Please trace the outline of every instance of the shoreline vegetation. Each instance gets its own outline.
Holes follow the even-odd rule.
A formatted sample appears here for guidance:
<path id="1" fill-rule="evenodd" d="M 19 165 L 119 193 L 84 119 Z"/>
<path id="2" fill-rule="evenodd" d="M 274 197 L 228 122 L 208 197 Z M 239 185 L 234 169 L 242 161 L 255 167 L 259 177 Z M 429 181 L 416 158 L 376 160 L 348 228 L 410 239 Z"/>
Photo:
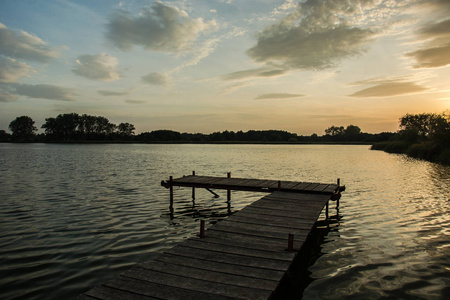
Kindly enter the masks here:
<path id="1" fill-rule="evenodd" d="M 399 132 L 385 132 L 374 134 L 362 132 L 360 128 L 354 125 L 342 126 L 332 126 L 326 129 L 324 135 L 320 136 L 315 133 L 309 136 L 300 135 L 280 130 L 268 130 L 230 131 L 214 132 L 210 134 L 196 133 L 182 133 L 171 130 L 157 130 L 135 134 L 135 128 L 133 124 L 127 123 L 113 124 L 106 118 L 101 116 L 79 115 L 77 113 L 61 114 L 54 118 L 46 118 L 44 123 L 41 127 L 45 133 L 36 134 L 37 130 L 32 119 L 27 116 L 18 117 L 8 125 L 12 134 L 0 129 L 0 142 L 27 143 L 56 143 L 79 144 L 131 143 L 176 144 L 343 144 L 372 145 L 371 150 L 382 150 L 389 153 L 397 153 L 442 164 L 450 165 L 450 115 L 448 111 L 440 114 L 407 114 L 400 119 Z"/>

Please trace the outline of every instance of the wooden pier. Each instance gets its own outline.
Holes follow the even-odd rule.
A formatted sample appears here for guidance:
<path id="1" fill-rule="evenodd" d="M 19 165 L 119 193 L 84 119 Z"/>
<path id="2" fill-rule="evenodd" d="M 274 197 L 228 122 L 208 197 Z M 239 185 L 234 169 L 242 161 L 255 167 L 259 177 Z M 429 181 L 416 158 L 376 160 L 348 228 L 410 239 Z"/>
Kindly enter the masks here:
<path id="1" fill-rule="evenodd" d="M 205 230 L 204 221 L 200 222 L 200 235 L 193 237 L 165 252 L 153 260 L 138 265 L 116 278 L 90 290 L 81 295 L 76 299 L 258 299 L 273 299 L 280 290 L 280 284 L 287 277 L 294 262 L 302 259 L 300 252 L 324 207 L 328 210 L 328 200 L 339 200 L 341 191 L 346 188 L 337 184 L 233 178 L 228 174 L 227 178 L 204 176 L 197 176 L 195 174 L 165 181 L 160 184 L 170 189 L 170 205 L 173 210 L 173 186 L 199 188 L 232 190 L 255 191 L 265 191 L 269 194 L 209 228 Z M 230 201 L 230 192 L 226 196 Z"/>

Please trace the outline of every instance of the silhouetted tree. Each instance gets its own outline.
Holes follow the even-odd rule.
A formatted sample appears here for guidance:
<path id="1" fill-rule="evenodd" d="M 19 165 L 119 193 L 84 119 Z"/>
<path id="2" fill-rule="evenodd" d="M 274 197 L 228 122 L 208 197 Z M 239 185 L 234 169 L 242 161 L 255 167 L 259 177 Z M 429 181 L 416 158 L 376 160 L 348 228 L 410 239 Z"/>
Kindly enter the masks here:
<path id="1" fill-rule="evenodd" d="M 118 133 L 120 136 L 125 137 L 130 137 L 135 134 L 134 133 L 135 128 L 133 124 L 127 123 L 120 123 L 117 127 Z"/>
<path id="2" fill-rule="evenodd" d="M 334 136 L 343 135 L 345 133 L 345 129 L 344 126 L 336 127 L 338 126 L 332 126 L 324 130 L 326 135 Z"/>
<path id="3" fill-rule="evenodd" d="M 358 126 L 352 125 L 348 125 L 346 128 L 344 133 L 346 140 L 351 141 L 359 141 L 361 138 L 361 130 Z"/>
<path id="4" fill-rule="evenodd" d="M 14 140 L 26 141 L 32 139 L 35 135 L 35 131 L 36 133 L 37 129 L 34 125 L 36 123 L 30 117 L 26 116 L 21 116 L 10 122 L 9 127 L 12 133 L 12 136 Z"/>
<path id="5" fill-rule="evenodd" d="M 4 130 L 0 130 L 0 141 L 2 142 L 6 142 L 11 140 L 11 134 L 8 133 Z"/>

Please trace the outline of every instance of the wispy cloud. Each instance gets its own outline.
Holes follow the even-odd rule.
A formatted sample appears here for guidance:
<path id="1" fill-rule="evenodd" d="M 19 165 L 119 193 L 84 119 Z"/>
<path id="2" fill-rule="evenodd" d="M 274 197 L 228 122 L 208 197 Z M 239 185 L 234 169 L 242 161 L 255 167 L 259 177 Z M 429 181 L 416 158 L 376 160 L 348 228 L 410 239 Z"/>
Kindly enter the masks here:
<path id="1" fill-rule="evenodd" d="M 355 97 L 386 97 L 402 95 L 423 92 L 429 89 L 416 83 L 411 81 L 407 81 L 403 78 L 399 78 L 397 79 L 376 79 L 357 82 L 356 81 L 355 85 L 372 85 L 371 87 L 365 88 L 354 93 L 348 96 Z"/>
<path id="2" fill-rule="evenodd" d="M 255 100 L 276 99 L 286 99 L 303 97 L 305 95 L 299 94 L 281 93 L 272 93 L 268 94 L 261 95 L 255 98 Z"/>
<path id="3" fill-rule="evenodd" d="M 139 100 L 128 99 L 124 101 L 127 103 L 132 104 L 142 104 L 146 103 L 146 101 L 140 100 Z"/>
<path id="4" fill-rule="evenodd" d="M 0 102 L 11 102 L 16 101 L 19 97 L 18 95 L 12 94 L 8 92 L 3 90 L 0 87 Z"/>
<path id="5" fill-rule="evenodd" d="M 27 64 L 8 57 L 0 57 L 0 82 L 9 83 L 20 81 L 19 80 L 24 77 L 30 77 L 31 74 L 36 73 L 36 70 Z"/>
<path id="6" fill-rule="evenodd" d="M 450 64 L 450 18 L 430 24 L 423 25 L 417 33 L 420 39 L 424 40 L 425 44 L 419 49 L 406 54 L 407 57 L 412 57 L 416 62 L 413 68 L 434 68 L 446 66 Z M 448 7 L 448 12 L 450 15 L 450 4 Z"/>
<path id="7" fill-rule="evenodd" d="M 0 86 L 0 93 L 2 93 L 3 102 L 5 102 L 5 99 L 11 101 L 16 100 L 20 96 L 25 96 L 29 98 L 36 98 L 52 100 L 73 101 L 76 94 L 74 89 L 57 86 L 53 85 L 45 84 L 27 84 L 11 83 Z"/>
<path id="8" fill-rule="evenodd" d="M 193 41 L 197 38 L 200 33 L 211 29 L 217 24 L 213 21 L 207 22 L 200 18 L 193 18 L 189 16 L 187 12 L 173 6 L 170 6 L 159 1 L 153 3 L 149 9 L 143 10 L 139 16 L 135 17 L 131 16 L 129 12 L 122 10 L 117 12 L 110 18 L 110 22 L 107 25 L 107 31 L 106 38 L 116 47 L 124 51 L 128 51 L 137 45 L 143 46 L 147 50 L 170 52 L 182 52 L 189 49 Z"/>
<path id="9" fill-rule="evenodd" d="M 103 90 L 98 90 L 97 92 L 102 95 L 105 96 L 121 96 L 128 95 L 129 93 L 128 91 L 124 92 L 119 92 Z"/>
<path id="10" fill-rule="evenodd" d="M 117 58 L 111 55 L 104 53 L 96 55 L 87 55 L 87 54 L 79 56 L 76 60 L 76 65 L 72 71 L 77 75 L 84 77 L 88 79 L 109 82 L 118 80 L 122 77 L 119 71 L 117 70 L 118 60 Z"/>
<path id="11" fill-rule="evenodd" d="M 21 59 L 38 62 L 46 63 L 59 56 L 58 52 L 50 47 L 41 39 L 24 31 L 17 31 L 10 29 L 0 22 L 0 54 L 17 59 Z"/>
<path id="12" fill-rule="evenodd" d="M 149 74 L 142 77 L 142 81 L 147 84 L 155 85 L 160 86 L 166 86 L 170 84 L 171 80 L 171 78 L 167 75 L 163 73 L 155 72 L 153 72 Z"/>
<path id="13" fill-rule="evenodd" d="M 272 68 L 259 68 L 255 69 L 252 69 L 239 71 L 227 74 L 222 76 L 222 79 L 227 80 L 239 80 L 252 78 L 259 77 L 274 77 L 281 76 L 287 73 L 288 71 L 284 69 Z"/>

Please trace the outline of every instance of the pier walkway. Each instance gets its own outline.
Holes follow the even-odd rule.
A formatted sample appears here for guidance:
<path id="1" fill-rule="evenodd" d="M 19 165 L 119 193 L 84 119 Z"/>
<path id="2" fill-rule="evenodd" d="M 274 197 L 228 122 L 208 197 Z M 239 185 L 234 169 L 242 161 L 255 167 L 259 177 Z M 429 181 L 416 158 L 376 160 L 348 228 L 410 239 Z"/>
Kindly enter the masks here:
<path id="1" fill-rule="evenodd" d="M 338 200 L 343 187 L 338 184 L 327 184 L 284 181 L 230 178 L 230 173 L 227 178 L 191 175 L 162 182 L 162 185 L 171 189 L 171 207 L 173 203 L 173 186 L 214 189 L 265 191 L 270 193 L 206 230 L 202 221 L 199 236 L 193 237 L 161 254 L 155 259 L 138 265 L 114 279 L 109 281 L 82 294 L 76 299 L 256 299 L 273 299 L 294 261 L 301 259 L 299 251 L 304 245 L 320 214 L 324 207 L 328 207 L 329 200 Z"/>

